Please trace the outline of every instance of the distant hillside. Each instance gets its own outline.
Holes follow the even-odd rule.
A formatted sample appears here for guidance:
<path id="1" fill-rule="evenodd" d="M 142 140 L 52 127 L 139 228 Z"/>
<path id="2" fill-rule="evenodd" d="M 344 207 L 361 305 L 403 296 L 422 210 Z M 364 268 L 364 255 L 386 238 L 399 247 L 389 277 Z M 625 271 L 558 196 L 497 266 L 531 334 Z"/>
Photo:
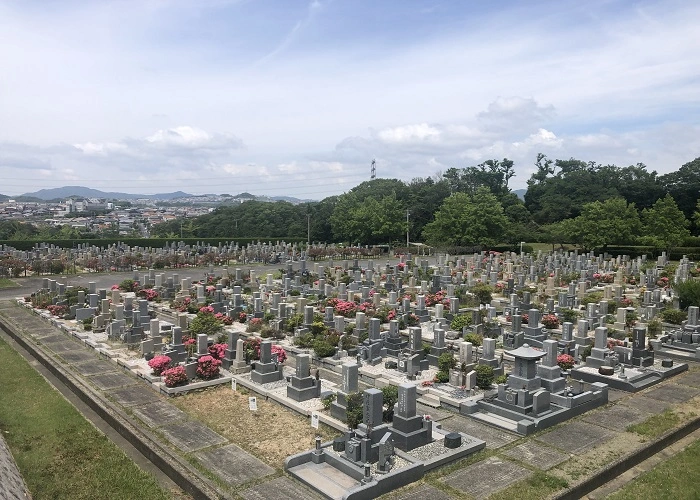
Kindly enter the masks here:
<path id="1" fill-rule="evenodd" d="M 115 192 L 105 192 L 98 190 L 81 186 L 65 186 L 60 188 L 43 189 L 36 192 L 23 194 L 22 197 L 29 197 L 38 198 L 42 200 L 63 199 L 73 196 L 85 198 L 99 198 L 129 200 L 132 199 L 152 199 L 169 200 L 177 198 L 188 197 L 192 195 L 180 191 L 172 193 L 165 193 L 149 195 L 141 194 L 134 194 Z"/>
<path id="2" fill-rule="evenodd" d="M 527 189 L 519 189 L 517 190 L 513 190 L 512 192 L 517 195 L 519 199 L 524 200 L 524 196 L 527 191 Z"/>
<path id="3" fill-rule="evenodd" d="M 11 198 L 9 196 L 0 194 L 0 202 L 2 202 L 6 201 Z"/>

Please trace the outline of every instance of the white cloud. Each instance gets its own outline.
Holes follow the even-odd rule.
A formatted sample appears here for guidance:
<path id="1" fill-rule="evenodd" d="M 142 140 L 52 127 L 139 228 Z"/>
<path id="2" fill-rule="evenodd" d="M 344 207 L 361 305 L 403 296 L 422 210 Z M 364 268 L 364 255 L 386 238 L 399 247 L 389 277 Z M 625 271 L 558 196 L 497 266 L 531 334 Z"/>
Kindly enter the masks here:
<path id="1" fill-rule="evenodd" d="M 440 139 L 440 131 L 436 128 L 425 123 L 413 125 L 408 125 L 385 129 L 378 132 L 378 137 L 383 141 L 390 143 L 401 143 L 419 141 L 435 141 Z"/>

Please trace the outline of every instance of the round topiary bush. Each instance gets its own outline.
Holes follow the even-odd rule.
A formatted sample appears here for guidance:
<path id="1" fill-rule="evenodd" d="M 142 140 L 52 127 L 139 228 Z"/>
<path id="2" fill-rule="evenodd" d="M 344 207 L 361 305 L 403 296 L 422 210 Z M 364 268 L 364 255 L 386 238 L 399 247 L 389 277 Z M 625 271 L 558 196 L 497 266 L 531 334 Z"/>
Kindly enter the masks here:
<path id="1" fill-rule="evenodd" d="M 479 365 L 475 367 L 476 375 L 476 382 L 478 387 L 484 390 L 490 389 L 493 383 L 495 377 L 493 367 L 485 365 Z"/>

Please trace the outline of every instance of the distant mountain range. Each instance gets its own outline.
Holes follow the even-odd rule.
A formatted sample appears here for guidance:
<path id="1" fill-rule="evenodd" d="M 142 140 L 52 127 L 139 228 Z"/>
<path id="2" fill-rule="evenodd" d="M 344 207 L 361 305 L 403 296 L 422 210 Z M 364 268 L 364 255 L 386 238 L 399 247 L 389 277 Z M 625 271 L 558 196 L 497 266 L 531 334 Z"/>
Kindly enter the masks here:
<path id="1" fill-rule="evenodd" d="M 27 202 L 36 201 L 62 200 L 73 196 L 80 198 L 92 198 L 124 200 L 144 199 L 170 201 L 174 201 L 178 199 L 211 196 L 217 196 L 212 194 L 208 195 L 196 195 L 190 194 L 180 191 L 169 193 L 163 193 L 150 195 L 142 194 L 135 194 L 116 192 L 105 192 L 95 189 L 79 186 L 65 186 L 60 188 L 44 189 L 29 193 L 25 193 L 19 196 L 9 196 L 0 194 L 0 202 L 10 199 Z M 248 199 L 264 201 L 272 200 L 275 201 L 286 201 L 294 204 L 307 202 L 315 200 L 302 200 L 297 198 L 285 196 L 268 197 L 266 196 L 256 196 L 246 192 L 235 196 L 231 196 L 231 198 L 242 199 Z"/>

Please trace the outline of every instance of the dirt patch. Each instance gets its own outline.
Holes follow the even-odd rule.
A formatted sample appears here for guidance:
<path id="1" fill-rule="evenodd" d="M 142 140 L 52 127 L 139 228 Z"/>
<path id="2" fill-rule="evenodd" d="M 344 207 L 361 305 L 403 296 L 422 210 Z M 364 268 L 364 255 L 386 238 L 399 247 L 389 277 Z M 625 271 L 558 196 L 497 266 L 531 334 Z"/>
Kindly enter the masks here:
<path id="1" fill-rule="evenodd" d="M 174 404 L 193 418 L 202 422 L 231 441 L 271 466 L 281 469 L 287 456 L 311 449 L 315 446 L 315 436 L 320 435 L 325 443 L 340 434 L 322 423 L 317 431 L 310 426 L 310 419 L 284 407 L 275 402 L 258 398 L 257 403 L 258 410 L 254 412 L 249 410 L 248 401 L 249 394 L 241 390 L 234 392 L 228 385 L 200 392 L 192 392 L 172 400 Z"/>

